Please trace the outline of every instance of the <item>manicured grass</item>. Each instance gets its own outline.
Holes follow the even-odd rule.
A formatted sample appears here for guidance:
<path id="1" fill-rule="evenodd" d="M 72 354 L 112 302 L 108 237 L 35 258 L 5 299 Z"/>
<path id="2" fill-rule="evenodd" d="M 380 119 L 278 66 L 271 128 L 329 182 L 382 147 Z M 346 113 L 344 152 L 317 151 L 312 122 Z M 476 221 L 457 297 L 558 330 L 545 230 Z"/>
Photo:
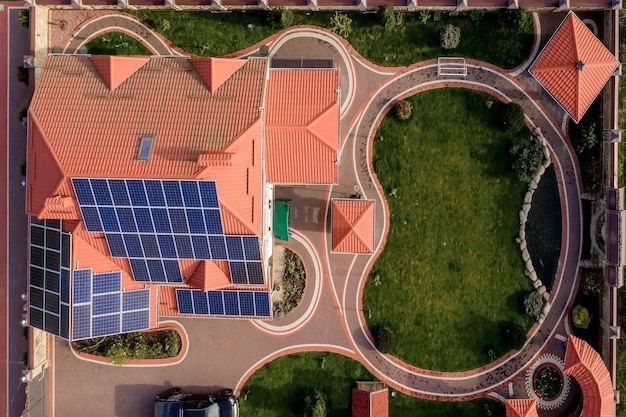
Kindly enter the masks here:
<path id="1" fill-rule="evenodd" d="M 384 31 L 377 14 L 348 13 L 353 22 L 348 41 L 365 57 L 375 63 L 386 66 L 401 66 L 440 56 L 464 56 L 486 61 L 507 68 L 518 66 L 529 53 L 532 46 L 533 37 L 532 32 L 519 33 L 498 26 L 495 13 L 488 13 L 479 22 L 473 22 L 467 13 L 452 17 L 445 13 L 437 23 L 431 19 L 426 24 L 422 24 L 417 13 L 403 13 L 403 24 L 390 31 Z M 191 53 L 204 56 L 220 56 L 238 51 L 261 41 L 282 28 L 279 23 L 280 13 L 259 11 L 236 12 L 219 14 L 206 12 L 133 11 L 129 12 L 148 23 L 181 48 Z M 461 42 L 456 50 L 443 50 L 439 45 L 439 32 L 446 23 L 453 23 L 461 28 Z M 311 12 L 308 16 L 303 13 L 295 13 L 295 24 L 307 24 L 330 28 L 331 13 Z M 161 23 L 164 19 L 170 21 L 170 29 L 163 32 Z"/>
<path id="2" fill-rule="evenodd" d="M 618 390 L 622 392 L 626 392 L 626 338 L 622 338 L 617 340 L 617 355 L 616 378 L 616 385 L 615 390 Z M 626 287 L 623 287 L 618 290 L 618 314 L 619 324 L 624 327 L 626 324 Z M 626 404 L 623 400 L 621 403 L 616 405 L 616 417 L 626 417 Z"/>
<path id="3" fill-rule="evenodd" d="M 88 53 L 96 55 L 152 55 L 150 51 L 141 43 L 135 39 L 123 33 L 117 32 L 110 32 L 96 38 L 91 41 L 86 45 Z"/>
<path id="4" fill-rule="evenodd" d="M 432 370 L 455 371 L 474 369 L 489 362 L 489 348 L 498 356 L 506 352 L 501 342 L 500 329 L 505 322 L 514 321 L 528 329 L 533 322 L 522 310 L 522 298 L 533 289 L 525 275 L 519 248 L 515 241 L 519 225 L 518 214 L 527 188 L 512 172 L 508 155 L 509 144 L 515 135 L 501 133 L 495 126 L 495 115 L 500 102 L 485 94 L 461 89 L 443 89 L 425 92 L 410 98 L 414 112 L 410 120 L 402 123 L 392 111 L 385 117 L 377 133 L 374 152 L 374 166 L 380 182 L 388 195 L 394 188 L 398 197 L 386 195 L 390 211 L 390 227 L 386 245 L 369 278 L 379 274 L 380 286 L 368 279 L 363 298 L 363 309 L 372 309 L 372 318 L 367 321 L 371 329 L 386 325 L 395 332 L 397 340 L 393 354 L 410 364 Z M 488 100 L 495 100 L 490 110 L 484 103 Z M 526 136 L 530 134 L 525 127 L 518 135 Z"/>
<path id="5" fill-rule="evenodd" d="M 247 400 L 240 399 L 241 417 L 293 417 L 302 415 L 302 398 L 307 390 L 315 387 L 323 389 L 328 396 L 329 417 L 350 417 L 351 390 L 357 380 L 376 380 L 361 364 L 349 358 L 330 353 L 310 353 L 292 354 L 275 360 L 254 373 L 242 389 L 242 395 L 249 391 Z M 495 401 L 484 399 L 467 402 L 438 402 L 419 399 L 402 394 L 398 392 L 396 397 L 389 399 L 391 417 L 421 416 L 436 417 L 471 417 L 485 415 L 485 403 L 492 412 L 492 417 L 504 417 L 504 407 Z M 325 358 L 325 368 L 320 368 L 321 358 Z"/>

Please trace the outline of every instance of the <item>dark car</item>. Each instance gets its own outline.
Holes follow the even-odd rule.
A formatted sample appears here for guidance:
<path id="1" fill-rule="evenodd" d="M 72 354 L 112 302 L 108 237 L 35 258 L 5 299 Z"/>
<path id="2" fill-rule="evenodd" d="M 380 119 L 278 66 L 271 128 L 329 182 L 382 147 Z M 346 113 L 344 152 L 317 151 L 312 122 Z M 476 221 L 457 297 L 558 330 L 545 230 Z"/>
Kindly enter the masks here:
<path id="1" fill-rule="evenodd" d="M 239 417 L 239 404 L 231 389 L 225 389 L 221 391 L 216 395 L 193 394 L 185 393 L 179 388 L 172 388 L 167 391 L 158 395 L 155 400 L 154 409 L 154 417 Z"/>

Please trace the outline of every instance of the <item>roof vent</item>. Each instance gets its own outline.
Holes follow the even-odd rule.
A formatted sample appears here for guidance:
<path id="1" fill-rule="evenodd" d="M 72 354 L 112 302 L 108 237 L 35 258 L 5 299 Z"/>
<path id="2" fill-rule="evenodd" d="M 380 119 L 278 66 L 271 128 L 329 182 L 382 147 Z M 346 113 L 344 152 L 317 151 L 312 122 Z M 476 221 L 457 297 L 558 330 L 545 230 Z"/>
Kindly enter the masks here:
<path id="1" fill-rule="evenodd" d="M 142 135 L 137 156 L 137 160 L 144 161 L 149 160 L 154 140 L 154 135 Z"/>
<path id="2" fill-rule="evenodd" d="M 585 64 L 584 63 L 582 60 L 579 60 L 576 65 L 576 69 L 580 71 L 582 71 L 584 67 Z"/>

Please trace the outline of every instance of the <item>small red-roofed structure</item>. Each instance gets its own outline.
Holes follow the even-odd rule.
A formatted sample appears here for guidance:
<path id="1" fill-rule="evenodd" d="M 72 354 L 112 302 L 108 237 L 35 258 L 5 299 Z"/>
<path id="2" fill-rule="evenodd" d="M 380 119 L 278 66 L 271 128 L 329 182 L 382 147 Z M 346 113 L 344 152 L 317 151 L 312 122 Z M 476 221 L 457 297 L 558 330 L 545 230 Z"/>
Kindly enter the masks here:
<path id="1" fill-rule="evenodd" d="M 383 382 L 373 381 L 356 382 L 356 386 L 352 391 L 352 417 L 388 417 L 388 390 Z"/>
<path id="2" fill-rule="evenodd" d="M 374 202 L 370 200 L 346 199 L 334 199 L 332 202 L 332 251 L 336 253 L 374 253 Z"/>
<path id="3" fill-rule="evenodd" d="M 529 71 L 535 78 L 554 98 L 571 117 L 575 122 L 579 122 L 619 64 L 616 58 L 573 12 L 570 12 L 561 24 L 532 66 Z"/>
<path id="4" fill-rule="evenodd" d="M 538 417 L 538 414 L 536 406 L 536 401 L 529 399 L 508 399 L 505 401 L 506 417 Z"/>

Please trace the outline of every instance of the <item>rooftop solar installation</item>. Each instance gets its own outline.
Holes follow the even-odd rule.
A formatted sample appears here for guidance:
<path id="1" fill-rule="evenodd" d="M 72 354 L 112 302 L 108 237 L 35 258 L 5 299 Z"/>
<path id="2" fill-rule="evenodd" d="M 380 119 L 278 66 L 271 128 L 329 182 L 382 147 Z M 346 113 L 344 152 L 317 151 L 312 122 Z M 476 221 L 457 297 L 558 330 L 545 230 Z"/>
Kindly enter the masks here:
<path id="1" fill-rule="evenodd" d="M 72 340 L 76 340 L 150 329 L 150 293 L 148 289 L 129 291 L 122 291 L 121 272 L 117 271 L 108 273 L 92 274 L 91 269 L 73 270 Z"/>
<path id="2" fill-rule="evenodd" d="M 104 232 L 107 240 L 112 257 L 129 258 L 135 280 L 147 282 L 182 282 L 183 278 L 177 260 L 182 259 L 213 260 L 224 260 L 229 261 L 232 283 L 242 285 L 264 285 L 264 278 L 258 237 L 224 235 L 215 181 L 74 178 L 72 180 L 86 228 L 89 232 Z"/>
<path id="3" fill-rule="evenodd" d="M 35 217 L 30 217 L 30 254 L 29 277 L 29 325 L 69 340 L 70 304 L 70 268 L 71 234 L 62 232 L 62 225 L 60 220 L 39 220 Z"/>
<path id="4" fill-rule="evenodd" d="M 220 290 L 204 292 L 200 290 L 190 289 L 176 289 L 178 308 L 179 314 L 224 317 L 224 316 L 235 317 L 243 317 L 270 318 L 270 301 L 268 291 L 224 290 Z"/>

